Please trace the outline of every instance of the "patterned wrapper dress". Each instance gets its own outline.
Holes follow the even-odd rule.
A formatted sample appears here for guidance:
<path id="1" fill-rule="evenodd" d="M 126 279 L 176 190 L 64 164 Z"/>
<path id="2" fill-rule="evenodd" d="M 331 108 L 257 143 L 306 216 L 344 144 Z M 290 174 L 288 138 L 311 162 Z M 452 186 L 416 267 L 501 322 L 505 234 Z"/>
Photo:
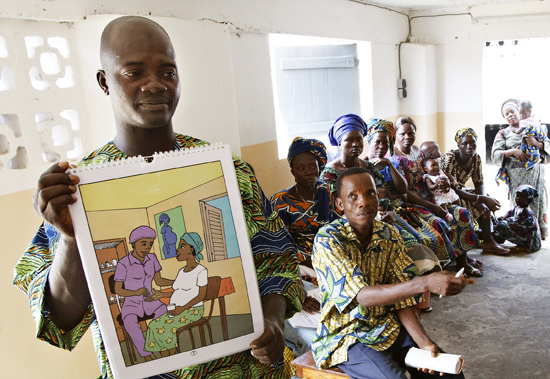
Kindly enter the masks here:
<path id="1" fill-rule="evenodd" d="M 519 186 L 527 183 L 531 185 L 537 190 L 539 195 L 536 202 L 530 205 L 530 206 L 537 218 L 543 238 L 547 236 L 547 192 L 545 176 L 545 165 L 539 162 L 533 165 L 530 169 L 526 169 L 525 164 L 521 162 L 514 157 L 504 158 L 504 152 L 511 149 L 520 149 L 523 138 L 523 134 L 517 134 L 508 127 L 499 131 L 495 138 L 492 149 L 492 161 L 500 167 L 505 169 L 510 180 L 510 186 L 509 193 L 514 194 Z M 544 142 L 544 153 L 550 152 L 550 142 Z M 510 206 L 512 209 L 515 205 L 515 200 L 514 196 L 510 196 Z"/>
<path id="2" fill-rule="evenodd" d="M 414 206 L 414 214 L 426 221 L 433 226 L 445 241 L 450 259 L 452 260 L 470 250 L 479 247 L 479 242 L 473 227 L 468 210 L 462 207 L 453 204 L 449 204 L 446 209 L 454 218 L 448 223 L 436 216 L 429 210 L 421 206 Z M 424 173 L 421 163 L 421 159 L 414 161 L 410 161 L 406 158 L 394 155 L 390 160 L 405 179 L 408 184 L 408 189 L 419 194 L 424 191 L 428 191 L 423 179 Z"/>

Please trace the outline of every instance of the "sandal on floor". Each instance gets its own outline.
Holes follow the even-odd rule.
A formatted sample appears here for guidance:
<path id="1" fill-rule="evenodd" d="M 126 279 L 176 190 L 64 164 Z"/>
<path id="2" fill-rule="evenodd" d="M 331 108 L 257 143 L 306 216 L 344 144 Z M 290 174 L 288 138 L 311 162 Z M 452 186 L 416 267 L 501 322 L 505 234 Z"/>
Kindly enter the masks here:
<path id="1" fill-rule="evenodd" d="M 484 275 L 482 271 L 478 269 L 474 268 L 470 266 L 471 267 L 466 267 L 464 273 L 470 277 L 475 277 L 480 278 Z"/>
<path id="2" fill-rule="evenodd" d="M 484 265 L 484 263 L 474 258 L 468 257 L 470 260 L 468 262 L 470 265 L 477 269 L 479 269 L 483 267 Z"/>
<path id="3" fill-rule="evenodd" d="M 497 247 L 493 247 L 491 248 L 486 248 L 482 250 L 482 253 L 488 254 L 492 254 L 496 255 L 505 256 L 509 254 L 510 252 L 510 250 L 502 247 L 495 248 Z"/>
<path id="4" fill-rule="evenodd" d="M 431 307 L 427 307 L 429 308 L 421 308 L 421 313 L 429 313 L 433 311 L 433 308 Z"/>

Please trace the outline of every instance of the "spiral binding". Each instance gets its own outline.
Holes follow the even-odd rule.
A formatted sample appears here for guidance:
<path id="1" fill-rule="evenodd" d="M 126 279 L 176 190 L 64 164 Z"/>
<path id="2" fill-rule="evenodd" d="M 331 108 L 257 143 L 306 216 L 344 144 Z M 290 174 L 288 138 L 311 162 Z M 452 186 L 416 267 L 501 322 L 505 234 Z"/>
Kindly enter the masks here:
<path id="1" fill-rule="evenodd" d="M 144 157 L 140 155 L 112 161 L 81 166 L 67 170 L 67 174 L 76 174 L 89 171 L 111 167 L 139 163 L 143 163 L 152 161 L 159 159 L 170 157 L 186 155 L 201 152 L 209 151 L 223 148 L 223 144 L 219 142 L 217 143 L 199 146 L 195 146 L 178 150 L 174 150 L 162 152 L 155 152 L 152 156 Z"/>

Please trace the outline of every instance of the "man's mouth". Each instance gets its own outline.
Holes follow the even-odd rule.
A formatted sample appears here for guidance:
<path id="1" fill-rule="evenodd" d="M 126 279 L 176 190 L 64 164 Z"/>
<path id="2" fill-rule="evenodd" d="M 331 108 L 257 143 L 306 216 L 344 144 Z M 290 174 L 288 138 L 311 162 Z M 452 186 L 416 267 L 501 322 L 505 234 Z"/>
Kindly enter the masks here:
<path id="1" fill-rule="evenodd" d="M 140 106 L 147 109 L 154 110 L 162 110 L 167 108 L 168 107 L 168 103 L 166 100 L 162 99 L 157 99 L 159 100 L 146 100 L 139 103 Z"/>

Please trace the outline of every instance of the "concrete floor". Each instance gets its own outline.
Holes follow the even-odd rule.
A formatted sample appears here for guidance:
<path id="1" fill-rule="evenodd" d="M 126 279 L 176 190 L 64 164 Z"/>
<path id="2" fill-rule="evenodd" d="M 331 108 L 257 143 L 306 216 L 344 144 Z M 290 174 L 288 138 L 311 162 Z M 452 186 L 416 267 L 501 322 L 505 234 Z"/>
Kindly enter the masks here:
<path id="1" fill-rule="evenodd" d="M 457 296 L 441 298 L 432 295 L 431 305 L 434 309 L 431 313 L 422 315 L 422 322 L 431 338 L 435 341 L 448 353 L 459 354 L 465 359 L 464 370 L 467 379 L 520 379 L 527 378 L 550 379 L 550 240 L 543 241 L 542 249 L 538 252 L 530 254 L 518 254 L 505 257 L 481 254 L 479 250 L 474 250 L 468 254 L 485 262 L 484 277 L 477 279 L 475 285 L 467 286 L 463 292 Z"/>

